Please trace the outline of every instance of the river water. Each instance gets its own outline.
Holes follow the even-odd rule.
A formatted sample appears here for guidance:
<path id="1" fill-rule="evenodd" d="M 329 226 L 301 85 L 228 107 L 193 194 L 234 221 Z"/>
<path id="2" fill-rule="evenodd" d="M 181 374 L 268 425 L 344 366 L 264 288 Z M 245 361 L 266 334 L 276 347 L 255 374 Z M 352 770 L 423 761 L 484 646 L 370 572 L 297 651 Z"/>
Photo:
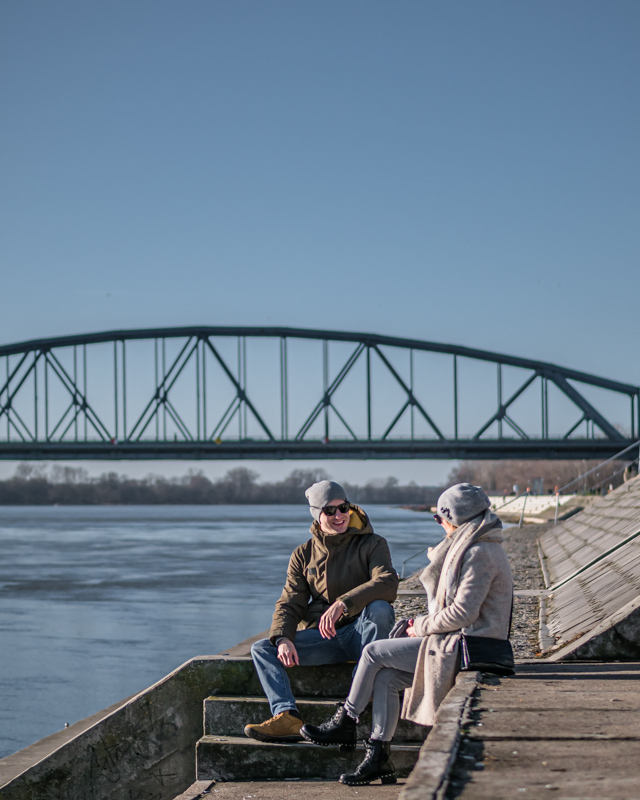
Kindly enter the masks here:
<path id="1" fill-rule="evenodd" d="M 0 507 L 0 758 L 149 686 L 193 656 L 217 653 L 267 628 L 284 580 L 290 552 L 309 537 L 310 514 L 305 506 L 224 506 L 92 507 Z M 441 538 L 441 530 L 429 515 L 381 506 L 367 506 L 375 531 L 387 537 L 397 571 L 404 559 Z M 407 566 L 408 575 L 426 561 L 424 553 Z"/>

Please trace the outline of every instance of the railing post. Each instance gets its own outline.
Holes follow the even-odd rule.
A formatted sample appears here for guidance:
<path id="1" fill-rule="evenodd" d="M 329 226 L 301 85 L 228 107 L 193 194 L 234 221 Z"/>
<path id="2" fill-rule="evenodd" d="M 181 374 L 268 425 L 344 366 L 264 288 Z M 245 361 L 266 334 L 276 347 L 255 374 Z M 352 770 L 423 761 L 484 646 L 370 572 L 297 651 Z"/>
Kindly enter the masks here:
<path id="1" fill-rule="evenodd" d="M 555 509 L 554 526 L 557 524 L 559 507 L 559 496 L 560 496 L 559 492 L 556 492 L 556 505 Z"/>
<path id="2" fill-rule="evenodd" d="M 432 545 L 429 545 L 414 554 L 403 561 L 401 566 L 402 566 L 400 578 L 402 580 L 404 579 L 405 571 L 405 567 L 408 562 L 414 558 L 429 550 Z"/>
<path id="3" fill-rule="evenodd" d="M 526 503 L 529 492 L 527 491 L 524 495 L 524 499 L 521 514 L 519 523 L 518 527 L 521 528 L 523 524 L 524 515 L 526 506 Z"/>

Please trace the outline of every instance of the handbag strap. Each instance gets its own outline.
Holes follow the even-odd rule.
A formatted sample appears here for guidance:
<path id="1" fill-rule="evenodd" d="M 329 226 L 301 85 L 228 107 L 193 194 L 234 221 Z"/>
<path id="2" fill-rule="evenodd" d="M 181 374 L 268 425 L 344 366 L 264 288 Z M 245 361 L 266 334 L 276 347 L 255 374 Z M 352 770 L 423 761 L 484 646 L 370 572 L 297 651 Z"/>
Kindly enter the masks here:
<path id="1" fill-rule="evenodd" d="M 510 640 L 511 636 L 512 624 L 513 619 L 514 603 L 514 594 L 512 589 L 512 597 L 510 615 L 508 633 L 507 640 Z M 465 635 L 461 630 L 460 632 L 463 641 L 465 637 Z"/>
<path id="2" fill-rule="evenodd" d="M 509 624 L 508 634 L 507 639 L 510 639 L 511 635 L 512 624 L 514 607 L 514 594 L 512 589 L 512 598 L 510 615 Z"/>

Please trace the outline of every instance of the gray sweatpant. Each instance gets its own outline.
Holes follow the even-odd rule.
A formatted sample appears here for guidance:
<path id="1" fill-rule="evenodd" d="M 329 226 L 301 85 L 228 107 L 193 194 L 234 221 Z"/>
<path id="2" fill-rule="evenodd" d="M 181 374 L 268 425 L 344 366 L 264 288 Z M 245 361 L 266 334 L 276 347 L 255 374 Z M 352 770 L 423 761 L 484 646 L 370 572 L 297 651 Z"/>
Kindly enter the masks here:
<path id="1" fill-rule="evenodd" d="M 395 639 L 378 640 L 369 644 L 363 649 L 345 706 L 350 716 L 359 717 L 373 695 L 372 710 L 372 724 L 371 739 L 383 741 L 391 741 L 398 722 L 400 709 L 400 692 L 412 684 L 422 638 L 414 637 L 404 637 Z"/>

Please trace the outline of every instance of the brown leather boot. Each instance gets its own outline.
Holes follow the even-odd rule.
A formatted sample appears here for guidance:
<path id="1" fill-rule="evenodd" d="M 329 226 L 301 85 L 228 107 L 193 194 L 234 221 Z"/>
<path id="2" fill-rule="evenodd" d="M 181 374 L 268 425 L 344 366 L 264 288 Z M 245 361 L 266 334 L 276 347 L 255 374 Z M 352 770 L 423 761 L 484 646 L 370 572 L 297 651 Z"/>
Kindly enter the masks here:
<path id="1" fill-rule="evenodd" d="M 244 732 L 248 737 L 265 742 L 278 742 L 282 743 L 291 742 L 298 742 L 303 741 L 299 731 L 305 722 L 292 714 L 287 710 L 276 715 L 270 719 L 260 724 L 250 724 L 244 727 Z"/>

